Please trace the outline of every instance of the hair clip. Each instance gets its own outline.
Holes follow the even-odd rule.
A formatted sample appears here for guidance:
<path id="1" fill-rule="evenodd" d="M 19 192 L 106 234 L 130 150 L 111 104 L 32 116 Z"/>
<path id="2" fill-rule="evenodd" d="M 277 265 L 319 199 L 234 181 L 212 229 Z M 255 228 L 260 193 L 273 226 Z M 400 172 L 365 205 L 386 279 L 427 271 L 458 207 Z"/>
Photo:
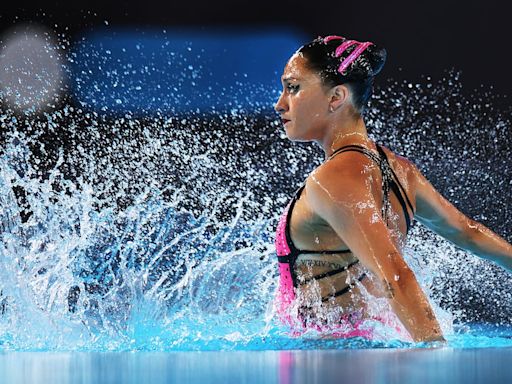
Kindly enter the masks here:
<path id="1" fill-rule="evenodd" d="M 355 61 L 370 45 L 374 44 L 370 42 L 363 42 L 365 43 L 358 42 L 354 42 L 359 45 L 358 46 L 340 65 L 338 69 L 338 71 L 341 75 L 347 68 L 347 67 Z M 345 47 L 342 52 L 347 48 L 349 47 Z"/>
<path id="2" fill-rule="evenodd" d="M 331 41 L 334 40 L 344 39 L 343 37 L 335 35 L 331 35 L 329 36 L 328 36 L 324 38 L 323 39 L 324 44 L 326 44 Z"/>
<path id="3" fill-rule="evenodd" d="M 343 75 L 343 73 L 348 67 L 351 64 L 373 43 L 369 42 L 361 42 L 354 40 L 345 40 L 336 48 L 335 52 L 335 56 L 339 57 L 350 47 L 354 45 L 358 45 L 349 56 L 342 61 L 338 69 L 338 72 Z M 346 38 L 336 35 L 330 35 L 323 38 L 323 43 L 326 44 L 333 40 L 343 40 Z"/>

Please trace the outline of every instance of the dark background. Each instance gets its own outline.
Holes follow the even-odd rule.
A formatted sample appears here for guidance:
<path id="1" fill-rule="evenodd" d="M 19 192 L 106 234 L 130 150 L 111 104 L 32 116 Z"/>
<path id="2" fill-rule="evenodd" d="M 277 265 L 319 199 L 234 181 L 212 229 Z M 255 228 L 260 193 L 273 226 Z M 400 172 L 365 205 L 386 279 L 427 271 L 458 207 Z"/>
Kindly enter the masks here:
<path id="1" fill-rule="evenodd" d="M 226 1 L 208 2 L 204 1 L 180 2 L 155 0 L 110 2 L 97 0 L 75 3 L 57 0 L 46 4 L 19 1 L 3 2 L 0 14 L 0 34 L 15 25 L 25 22 L 40 23 L 73 39 L 96 26 L 105 26 L 105 20 L 111 26 L 126 26 L 139 29 L 183 26 L 204 29 L 211 27 L 238 27 L 245 29 L 272 27 L 290 28 L 303 33 L 308 40 L 318 35 L 337 34 L 348 36 L 360 40 L 370 40 L 388 49 L 388 61 L 379 81 L 386 78 L 405 79 L 419 82 L 425 76 L 430 76 L 435 80 L 442 79 L 450 69 L 460 70 L 464 93 L 473 93 L 477 89 L 493 87 L 492 92 L 496 95 L 508 95 L 512 86 L 510 43 L 510 5 L 502 0 L 474 1 L 431 0 L 427 2 L 415 1 L 301 1 L 285 2 L 262 0 L 256 2 Z M 503 99 L 494 102 L 508 106 L 508 101 Z"/>
<path id="2" fill-rule="evenodd" d="M 481 101 L 491 94 L 493 104 L 510 109 L 509 98 L 512 81 L 509 35 L 510 13 L 506 2 L 494 0 L 461 2 L 434 0 L 428 2 L 402 1 L 329 2 L 307 1 L 282 2 L 265 0 L 249 3 L 234 1 L 211 2 L 191 1 L 177 3 L 151 0 L 110 3 L 96 0 L 77 4 L 61 1 L 35 5 L 18 1 L 2 4 L 0 14 L 0 37 L 12 27 L 26 23 L 42 24 L 73 43 L 95 28 L 124 27 L 141 31 L 168 28 L 207 29 L 223 27 L 257 30 L 280 27 L 303 34 L 306 42 L 320 35 L 338 34 L 361 40 L 369 40 L 388 49 L 388 61 L 376 84 L 384 85 L 389 78 L 417 82 L 430 75 L 433 84 L 444 84 L 434 89 L 414 90 L 415 98 L 404 92 L 403 85 L 389 86 L 377 101 L 380 108 L 380 120 L 393 123 L 375 134 L 387 145 L 417 162 L 440 191 L 470 216 L 475 217 L 510 239 L 509 183 L 506 175 L 510 175 L 510 132 L 508 124 L 497 126 L 498 120 Z M 465 309 L 466 319 L 497 322 L 510 320 L 510 292 L 503 271 L 478 269 L 470 280 L 467 270 L 448 265 L 446 275 L 451 278 L 437 280 L 433 289 L 447 308 Z M 219 186 L 211 181 L 212 172 L 226 172 L 218 176 L 218 183 L 225 189 L 225 181 L 229 179 L 237 190 L 242 182 L 233 176 L 232 169 L 255 169 L 266 160 L 274 156 L 276 188 L 272 185 L 251 186 L 257 196 L 270 196 L 269 187 L 289 196 L 305 176 L 300 167 L 295 174 L 282 173 L 279 165 L 285 162 L 277 135 L 267 121 L 252 123 L 235 120 L 229 138 L 234 142 L 228 148 L 235 148 L 240 139 L 237 134 L 249 137 L 249 143 L 264 143 L 264 147 L 248 148 L 232 153 L 220 151 L 218 160 L 230 158 L 234 167 L 215 167 L 201 187 L 208 186 L 214 191 Z M 139 149 L 126 144 L 134 137 L 139 137 L 146 122 L 142 120 L 132 128 L 123 127 L 119 134 L 112 135 L 110 121 L 100 120 L 100 146 L 74 127 L 57 120 L 58 135 L 47 131 L 38 140 L 45 143 L 47 168 L 52 168 L 62 146 L 71 152 L 76 143 L 88 143 L 87 151 L 104 156 L 100 149 L 110 148 L 115 139 L 122 143 L 116 147 L 136 154 Z M 183 135 L 183 142 L 201 145 L 201 140 L 192 140 L 180 128 L 179 119 L 168 125 L 169 144 Z M 222 122 L 205 118 L 199 132 L 206 135 L 217 129 L 226 137 Z M 442 80 L 450 70 L 461 71 L 461 76 L 453 91 Z M 174 162 L 173 172 L 151 175 L 156 179 L 176 184 L 175 179 L 181 179 Z M 69 151 L 67 176 L 81 173 L 80 166 L 70 161 L 79 157 Z M 459 85 L 463 93 L 477 95 L 477 108 L 459 97 Z M 260 138 L 258 130 L 248 133 L 241 128 L 254 126 L 267 127 Z M 71 117 L 89 128 L 93 125 L 81 115 Z M 274 201 L 275 206 L 271 212 L 282 208 L 283 202 Z M 387 103 L 386 97 L 401 101 L 398 105 Z M 32 119 L 25 123 L 27 132 L 34 126 Z M 161 125 L 157 120 L 153 126 L 161 136 Z M 136 170 L 129 170 L 134 180 L 139 176 Z M 184 162 L 181 169 L 187 170 L 192 167 Z M 433 105 L 418 100 L 436 100 Z M 492 278 L 494 273 L 502 273 L 502 278 Z M 311 157 L 318 157 L 316 153 L 302 152 Z M 493 199 L 493 191 L 504 198 Z M 167 172 L 166 161 L 159 161 Z M 495 308 L 499 299 L 504 307 Z M 420 116 L 414 115 L 421 108 Z"/>

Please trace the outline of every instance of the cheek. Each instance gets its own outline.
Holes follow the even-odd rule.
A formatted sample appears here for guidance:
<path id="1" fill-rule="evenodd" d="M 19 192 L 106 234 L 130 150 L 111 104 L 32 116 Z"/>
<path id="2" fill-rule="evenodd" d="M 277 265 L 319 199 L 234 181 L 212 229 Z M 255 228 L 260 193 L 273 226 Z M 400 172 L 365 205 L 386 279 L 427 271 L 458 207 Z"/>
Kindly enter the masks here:
<path id="1" fill-rule="evenodd" d="M 296 101 L 295 105 L 296 113 L 304 118 L 306 118 L 311 115 L 312 110 L 312 106 L 310 102 L 308 102 L 306 98 L 298 98 Z"/>
<path id="2" fill-rule="evenodd" d="M 324 108 L 324 98 L 321 94 L 315 93 L 310 93 L 308 94 L 304 94 L 297 98 L 297 105 L 299 106 L 300 110 L 309 115 L 318 115 Z"/>
<path id="3" fill-rule="evenodd" d="M 313 125 L 320 120 L 322 116 L 322 112 L 321 107 L 318 103 L 310 102 L 308 103 L 304 103 L 304 104 L 300 110 L 300 115 L 304 122 L 308 122 L 309 125 L 313 124 Z"/>

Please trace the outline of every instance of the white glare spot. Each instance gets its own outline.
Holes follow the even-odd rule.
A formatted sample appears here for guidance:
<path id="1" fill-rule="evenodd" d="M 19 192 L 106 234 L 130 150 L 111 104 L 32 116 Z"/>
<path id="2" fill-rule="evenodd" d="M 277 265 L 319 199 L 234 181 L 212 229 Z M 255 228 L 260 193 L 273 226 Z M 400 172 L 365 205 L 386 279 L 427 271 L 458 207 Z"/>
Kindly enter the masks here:
<path id="1" fill-rule="evenodd" d="M 0 89 L 1 95 L 9 105 L 16 109 L 35 111 L 41 109 L 49 102 L 56 99 L 60 93 L 60 89 L 63 84 L 63 76 L 62 65 L 58 53 L 52 40 L 44 30 L 30 29 L 12 31 L 8 36 L 4 37 L 5 44 L 2 48 L 0 55 Z"/>

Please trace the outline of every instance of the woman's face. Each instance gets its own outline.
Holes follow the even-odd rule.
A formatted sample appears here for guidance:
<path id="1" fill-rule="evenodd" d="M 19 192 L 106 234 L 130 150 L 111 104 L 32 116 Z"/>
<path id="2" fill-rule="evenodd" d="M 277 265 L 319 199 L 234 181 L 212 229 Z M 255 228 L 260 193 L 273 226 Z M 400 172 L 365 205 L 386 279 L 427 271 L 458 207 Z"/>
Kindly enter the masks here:
<path id="1" fill-rule="evenodd" d="M 323 85 L 319 76 L 306 67 L 306 59 L 299 53 L 297 53 L 290 58 L 285 68 L 281 79 L 283 87 L 283 90 L 275 106 L 275 110 L 279 113 L 285 129 L 288 139 L 296 141 L 310 141 L 321 138 L 327 125 L 327 118 L 329 114 L 329 102 L 330 100 L 328 92 Z"/>

